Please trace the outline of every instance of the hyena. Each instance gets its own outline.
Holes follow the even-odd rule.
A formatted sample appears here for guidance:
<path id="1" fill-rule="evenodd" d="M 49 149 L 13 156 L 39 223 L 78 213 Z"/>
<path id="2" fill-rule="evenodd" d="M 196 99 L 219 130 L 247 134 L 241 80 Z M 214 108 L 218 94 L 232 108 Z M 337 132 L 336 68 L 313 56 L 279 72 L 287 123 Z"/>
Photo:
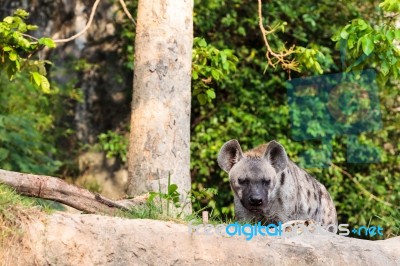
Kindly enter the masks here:
<path id="1" fill-rule="evenodd" d="M 260 221 L 265 224 L 282 222 L 283 223 L 294 220 L 312 220 L 324 226 L 331 224 L 337 225 L 337 218 L 335 206 L 326 188 L 313 177 L 290 160 L 283 146 L 274 140 L 270 142 L 257 147 L 245 153 L 243 153 L 238 140 L 230 140 L 223 145 L 218 156 L 218 165 L 229 174 L 230 184 L 234 194 L 235 215 L 237 220 L 242 221 Z"/>

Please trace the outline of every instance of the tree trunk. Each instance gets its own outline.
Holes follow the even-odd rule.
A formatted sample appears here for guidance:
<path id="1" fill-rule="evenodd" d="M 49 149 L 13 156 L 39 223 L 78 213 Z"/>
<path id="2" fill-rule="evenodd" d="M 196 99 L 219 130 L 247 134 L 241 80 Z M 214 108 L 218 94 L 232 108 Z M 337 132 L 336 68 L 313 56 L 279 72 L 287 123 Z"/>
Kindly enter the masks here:
<path id="1" fill-rule="evenodd" d="M 135 49 L 135 64 L 129 154 L 128 158 L 129 178 L 128 194 L 136 195 L 149 191 L 159 191 L 166 192 L 168 176 L 171 175 L 171 183 L 177 184 L 181 195 L 181 201 L 184 201 L 191 186 L 189 170 L 190 158 L 190 142 L 191 64 L 193 33 L 192 19 L 193 1 L 171 0 L 145 1 L 139 1 Z M 191 209 L 189 205 L 187 212 Z"/>

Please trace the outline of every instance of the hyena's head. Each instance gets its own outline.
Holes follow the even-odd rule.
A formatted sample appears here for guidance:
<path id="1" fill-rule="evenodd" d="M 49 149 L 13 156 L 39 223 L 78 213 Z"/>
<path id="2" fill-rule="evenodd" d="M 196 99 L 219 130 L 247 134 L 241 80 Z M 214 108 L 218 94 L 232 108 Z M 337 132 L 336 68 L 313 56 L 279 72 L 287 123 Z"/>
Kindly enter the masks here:
<path id="1" fill-rule="evenodd" d="M 230 182 L 232 189 L 241 202 L 244 207 L 249 210 L 256 213 L 262 213 L 266 208 L 271 198 L 271 193 L 277 183 L 277 175 L 286 168 L 288 161 L 287 155 L 282 145 L 275 141 L 268 142 L 266 149 L 261 149 L 261 151 L 244 154 L 237 140 L 230 140 L 223 145 L 218 156 L 218 165 L 229 174 Z"/>

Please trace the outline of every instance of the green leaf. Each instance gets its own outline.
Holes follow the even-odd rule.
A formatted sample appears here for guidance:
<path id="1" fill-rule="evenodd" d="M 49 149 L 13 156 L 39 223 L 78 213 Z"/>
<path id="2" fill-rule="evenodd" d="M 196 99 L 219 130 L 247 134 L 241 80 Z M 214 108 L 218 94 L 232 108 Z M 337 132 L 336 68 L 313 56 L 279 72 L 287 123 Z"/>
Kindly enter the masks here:
<path id="1" fill-rule="evenodd" d="M 246 33 L 245 28 L 241 27 L 239 27 L 237 31 L 238 34 L 242 36 L 246 36 Z"/>
<path id="2" fill-rule="evenodd" d="M 55 48 L 56 46 L 55 42 L 50 38 L 40 38 L 39 40 L 39 44 L 47 46 L 49 48 Z"/>
<path id="3" fill-rule="evenodd" d="M 38 28 L 38 26 L 34 25 L 27 25 L 27 30 L 37 30 Z"/>
<path id="4" fill-rule="evenodd" d="M 198 88 L 194 88 L 193 92 L 193 96 L 195 96 L 202 92 L 202 89 Z"/>
<path id="5" fill-rule="evenodd" d="M 0 161 L 1 161 L 7 158 L 9 153 L 9 151 L 3 148 L 0 148 Z"/>
<path id="6" fill-rule="evenodd" d="M 212 69 L 211 72 L 213 78 L 217 81 L 221 78 L 220 77 L 219 73 L 216 69 Z"/>
<path id="7" fill-rule="evenodd" d="M 390 43 L 394 40 L 395 36 L 395 32 L 392 28 L 391 30 L 388 30 L 385 35 L 387 39 Z"/>
<path id="8" fill-rule="evenodd" d="M 46 93 L 50 93 L 50 84 L 48 80 L 45 76 L 41 75 L 41 81 L 40 86 L 43 92 Z"/>
<path id="9" fill-rule="evenodd" d="M 14 15 L 20 17 L 24 19 L 28 18 L 29 14 L 28 12 L 22 9 L 17 9 L 14 13 Z"/>
<path id="10" fill-rule="evenodd" d="M 154 192 L 149 192 L 150 195 L 149 196 L 147 200 L 147 203 L 151 203 L 155 200 L 153 199 L 160 193 Z"/>
<path id="11" fill-rule="evenodd" d="M 366 36 L 364 36 L 361 40 L 362 45 L 362 49 L 363 51 L 367 56 L 371 54 L 374 49 L 374 45 L 373 40 L 369 38 Z"/>
<path id="12" fill-rule="evenodd" d="M 395 32 L 395 38 L 396 40 L 400 40 L 400 29 L 396 29 Z"/>
<path id="13" fill-rule="evenodd" d="M 192 71 L 192 78 L 195 80 L 199 79 L 198 78 L 198 72 L 196 71 Z"/>
<path id="14" fill-rule="evenodd" d="M 21 22 L 18 26 L 18 30 L 21 32 L 26 32 L 27 30 L 27 25 L 25 23 Z"/>
<path id="15" fill-rule="evenodd" d="M 40 86 L 42 79 L 41 77 L 43 76 L 39 74 L 41 73 L 35 72 L 30 72 L 31 75 L 34 81 L 37 86 Z"/>
<path id="16" fill-rule="evenodd" d="M 210 99 L 215 99 L 216 97 L 216 95 L 213 89 L 208 89 L 206 92 L 206 93 Z"/>
<path id="17" fill-rule="evenodd" d="M 346 30 L 345 28 L 341 31 L 340 36 L 342 39 L 347 39 L 349 35 L 349 34 Z"/>
<path id="18" fill-rule="evenodd" d="M 205 105 L 207 103 L 208 99 L 207 95 L 203 93 L 201 93 L 197 95 L 197 98 L 201 105 Z"/>
<path id="19" fill-rule="evenodd" d="M 320 65 L 316 60 L 314 63 L 314 67 L 316 71 L 320 74 L 323 74 L 323 71 Z"/>
<path id="20" fill-rule="evenodd" d="M 398 0 L 386 0 L 379 4 L 379 5 L 384 11 L 391 12 L 399 12 L 400 10 L 400 2 L 399 4 Z"/>
<path id="21" fill-rule="evenodd" d="M 175 184 L 170 184 L 168 187 L 168 195 L 172 195 L 178 188 L 179 187 Z"/>
<path id="22" fill-rule="evenodd" d="M 382 63 L 380 69 L 383 75 L 386 76 L 389 72 L 390 67 L 388 63 L 385 61 L 383 62 Z"/>
<path id="23" fill-rule="evenodd" d="M 198 43 L 199 47 L 205 48 L 207 45 L 207 44 L 204 38 L 201 38 L 199 42 Z"/>
<path id="24" fill-rule="evenodd" d="M 14 19 L 13 17 L 9 16 L 5 18 L 2 20 L 6 23 L 11 25 L 13 23 Z"/>
<path id="25" fill-rule="evenodd" d="M 360 30 L 364 30 L 368 28 L 369 28 L 369 24 L 365 21 L 362 19 L 357 19 L 357 24 L 360 26 L 358 27 Z"/>
<path id="26" fill-rule="evenodd" d="M 9 59 L 12 61 L 16 61 L 18 57 L 17 53 L 15 51 L 11 51 L 9 54 Z"/>

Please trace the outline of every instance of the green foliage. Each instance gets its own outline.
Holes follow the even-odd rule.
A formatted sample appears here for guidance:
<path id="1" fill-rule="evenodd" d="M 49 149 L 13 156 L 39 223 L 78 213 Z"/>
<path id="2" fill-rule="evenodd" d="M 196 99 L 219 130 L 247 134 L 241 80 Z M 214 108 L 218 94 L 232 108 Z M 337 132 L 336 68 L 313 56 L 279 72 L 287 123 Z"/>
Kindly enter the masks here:
<path id="1" fill-rule="evenodd" d="M 333 161 L 338 167 L 308 169 L 321 182 L 326 185 L 335 202 L 339 217 L 339 222 L 357 225 L 380 224 L 385 230 L 385 237 L 396 235 L 399 231 L 400 212 L 397 206 L 400 199 L 400 191 L 396 184 L 400 182 L 398 156 L 400 147 L 396 140 L 399 139 L 400 107 L 399 91 L 395 77 L 398 54 L 390 40 L 396 40 L 396 35 L 391 33 L 393 18 L 385 19 L 382 13 L 377 12 L 377 1 L 350 1 L 334 2 L 326 0 L 315 2 L 295 0 L 273 1 L 263 5 L 264 25 L 275 25 L 286 22 L 285 30 L 277 32 L 269 37 L 270 46 L 277 52 L 281 46 L 295 44 L 298 52 L 293 55 L 300 63 L 301 76 L 324 73 L 336 73 L 342 71 L 342 62 L 340 53 L 331 38 L 337 32 L 341 32 L 348 22 L 352 21 L 346 30 L 351 32 L 344 41 L 355 40 L 352 47 L 344 53 L 346 63 L 356 65 L 350 70 L 357 70 L 361 63 L 364 67 L 375 67 L 381 72 L 388 64 L 387 84 L 380 87 L 380 97 L 383 127 L 380 131 L 362 133 L 359 138 L 369 145 L 373 145 L 383 149 L 381 156 L 382 162 L 374 164 L 346 164 L 346 136 L 336 137 L 333 142 Z M 195 36 L 207 36 L 207 42 L 221 50 L 230 48 L 239 59 L 236 72 L 230 73 L 224 81 L 214 85 L 216 97 L 209 105 L 200 105 L 195 99 L 192 103 L 191 168 L 193 191 L 210 186 L 218 191 L 210 200 L 198 199 L 196 209 L 212 208 L 214 215 L 233 217 L 233 197 L 231 193 L 227 174 L 221 171 L 216 162 L 217 154 L 223 143 L 232 138 L 238 139 L 245 150 L 273 139 L 277 140 L 283 144 L 292 160 L 299 164 L 298 155 L 308 151 L 316 154 L 321 147 L 320 141 L 310 141 L 298 142 L 292 140 L 291 123 L 285 85 L 287 78 L 285 74 L 270 68 L 262 75 L 267 63 L 265 59 L 265 47 L 258 27 L 257 2 L 210 0 L 203 1 L 195 0 Z M 310 124 L 307 129 L 318 137 L 318 124 Z M 362 30 L 358 24 L 361 19 L 370 26 Z M 365 61 L 355 64 L 361 56 L 366 56 Z M 364 37 L 357 52 L 357 41 Z M 346 171 L 353 178 L 347 177 L 340 169 Z M 374 38 L 373 49 L 368 39 Z M 399 1 L 384 1 L 385 5 Z M 292 78 L 300 75 L 292 72 Z M 365 191 L 370 191 L 375 198 Z"/>
<path id="2" fill-rule="evenodd" d="M 192 189 L 191 192 L 192 208 L 194 209 L 196 214 L 198 214 L 205 209 L 210 208 L 207 204 L 216 194 L 217 196 L 218 190 L 215 188 L 203 188 L 203 187 L 198 190 Z M 202 204 L 206 203 L 203 207 Z"/>
<path id="3" fill-rule="evenodd" d="M 390 77 L 398 78 L 400 74 L 400 51 L 396 44 L 396 42 L 400 41 L 400 29 L 396 29 L 394 22 L 390 19 L 386 19 L 384 23 L 379 25 L 375 25 L 363 19 L 357 18 L 352 21 L 337 32 L 332 39 L 337 43 L 336 47 L 340 49 L 340 51 L 348 62 L 352 62 L 346 69 L 346 71 L 359 70 L 365 69 L 367 67 L 377 68 L 379 72 L 378 80 L 384 85 Z"/>
<path id="4" fill-rule="evenodd" d="M 1 58 L 0 71 L 6 71 L 10 80 L 13 80 L 17 74 L 22 72 L 29 73 L 31 83 L 45 93 L 50 93 L 50 85 L 46 75 L 45 64 L 50 64 L 50 61 L 40 60 L 34 60 L 30 58 L 43 47 L 54 48 L 55 44 L 53 40 L 49 38 L 44 38 L 36 39 L 26 34 L 27 31 L 37 30 L 38 26 L 27 24 L 25 21 L 29 15 L 25 10 L 17 9 L 13 16 L 5 17 L 0 23 L 0 46 Z"/>
<path id="5" fill-rule="evenodd" d="M 41 199 L 23 196 L 19 194 L 12 188 L 4 184 L 0 184 L 0 222 L 2 217 L 3 218 L 11 220 L 18 218 L 13 215 L 15 214 L 10 212 L 10 209 L 17 207 L 27 208 L 36 208 L 48 213 L 49 213 L 55 209 L 61 209 L 61 206 L 57 203 Z"/>
<path id="6" fill-rule="evenodd" d="M 46 95 L 34 88 L 25 76 L 19 76 L 11 84 L 4 76 L 0 76 L 0 168 L 8 170 L 48 174 L 54 173 L 60 165 L 59 161 L 55 160 L 54 156 L 56 152 L 54 145 L 54 138 L 51 133 L 53 129 L 54 117 L 49 111 L 51 110 L 51 95 Z"/>
<path id="7" fill-rule="evenodd" d="M 238 60 L 237 58 L 230 49 L 219 50 L 206 42 L 204 38 L 195 37 L 193 41 L 193 51 L 192 55 L 193 59 L 192 66 L 192 78 L 194 82 L 193 87 L 193 96 L 196 96 L 201 105 L 211 102 L 216 96 L 214 89 L 209 84 L 214 82 L 219 83 L 226 79 L 230 73 L 236 71 L 236 64 Z"/>
<path id="8" fill-rule="evenodd" d="M 127 158 L 128 143 L 128 139 L 124 136 L 112 131 L 107 131 L 107 133 L 103 133 L 99 135 L 99 143 L 101 147 L 106 153 L 107 158 L 118 157 L 122 162 L 126 162 Z"/>
<path id="9" fill-rule="evenodd" d="M 400 12 L 400 2 L 396 0 L 384 0 L 383 2 L 379 4 L 379 8 L 380 7 L 384 10 L 390 12 Z"/>
<path id="10" fill-rule="evenodd" d="M 151 191 L 149 197 L 147 201 L 147 206 L 149 209 L 149 215 L 154 206 L 160 206 L 156 208 L 159 214 L 164 215 L 164 213 L 167 217 L 171 217 L 170 206 L 172 204 L 178 212 L 176 216 L 178 218 L 180 218 L 185 208 L 189 202 L 189 198 L 194 208 L 199 207 L 195 212 L 195 216 L 198 216 L 199 213 L 206 208 L 210 206 L 200 207 L 200 204 L 198 200 L 208 200 L 217 193 L 217 190 L 213 188 L 202 188 L 199 190 L 191 190 L 187 195 L 183 202 L 183 206 L 180 200 L 181 195 L 178 191 L 178 185 L 170 183 L 170 176 L 169 174 L 168 179 L 167 191 L 165 193 L 161 191 L 161 187 L 159 185 L 160 190 L 157 192 Z M 163 207 L 165 202 L 165 208 Z"/>
<path id="11" fill-rule="evenodd" d="M 297 47 L 296 48 L 296 55 L 297 53 L 296 60 L 299 65 L 299 69 L 298 67 L 299 72 L 304 72 L 308 70 L 314 71 L 319 74 L 323 74 L 323 70 L 319 62 L 325 61 L 326 60 L 324 54 L 318 50 L 313 48 L 306 48 L 299 46 Z"/>
<path id="12" fill-rule="evenodd" d="M 18 194 L 11 188 L 3 184 L 0 184 L 0 212 L 2 215 L 6 210 L 7 206 L 12 206 L 19 205 L 25 207 L 32 207 L 34 206 L 32 198 L 24 197 Z M 7 214 L 5 213 L 4 213 L 5 216 Z"/>
<path id="13" fill-rule="evenodd" d="M 31 172 L 39 174 L 54 174 L 62 164 L 59 160 L 65 149 L 57 150 L 55 144 L 57 140 L 70 136 L 72 131 L 60 118 L 70 107 L 71 101 L 80 101 L 81 95 L 74 85 L 75 80 L 67 84 L 58 85 L 53 83 L 50 91 L 50 84 L 47 75 L 46 66 L 52 63 L 45 60 L 35 60 L 35 56 L 43 47 L 54 48 L 56 44 L 49 38 L 35 38 L 25 33 L 39 28 L 25 22 L 29 14 L 22 10 L 18 9 L 13 16 L 9 16 L 0 21 L 0 144 L 0 168 L 14 171 Z M 52 68 L 57 70 L 57 65 Z"/>
<path id="14" fill-rule="evenodd" d="M 315 74 L 340 72 L 344 61 L 349 72 L 371 67 L 379 70 L 380 94 L 383 128 L 377 132 L 364 132 L 359 137 L 361 142 L 382 148 L 381 163 L 371 164 L 346 164 L 346 136 L 337 136 L 333 142 L 334 162 L 336 166 L 323 169 L 308 169 L 327 187 L 335 201 L 340 222 L 355 225 L 379 224 L 384 228 L 386 237 L 400 234 L 400 212 L 397 205 L 400 200 L 399 145 L 400 104 L 398 84 L 398 51 L 393 42 L 399 39 L 398 29 L 394 29 L 395 14 L 383 15 L 383 11 L 377 11 L 378 1 L 311 1 L 289 0 L 285 1 L 273 1 L 263 5 L 264 25 L 285 25 L 283 29 L 267 37 L 273 51 L 281 51 L 285 45 L 297 45 L 293 57 L 301 64 L 297 67 L 302 73 L 291 73 L 293 78 Z M 253 1 L 231 0 L 195 0 L 195 35 L 204 37 L 195 39 L 193 57 L 193 93 L 196 97 L 192 103 L 191 162 L 192 192 L 189 196 L 197 213 L 204 209 L 211 209 L 213 217 L 233 218 L 233 201 L 227 174 L 221 171 L 216 162 L 217 153 L 224 142 L 237 137 L 245 150 L 275 138 L 284 145 L 291 159 L 298 163 L 300 154 L 306 151 L 317 155 L 321 145 L 319 141 L 293 142 L 285 82 L 289 78 L 286 73 L 270 68 L 262 75 L 267 66 L 265 58 L 265 45 L 258 27 L 257 3 Z M 4 54 L 1 70 L 9 70 L 11 74 L 21 71 L 25 73 L 24 79 L 16 79 L 11 85 L 2 78 L 0 94 L 0 114 L 5 117 L 0 120 L 0 168 L 48 173 L 56 170 L 52 130 L 55 119 L 50 105 L 60 105 L 61 100 L 52 99 L 52 93 L 46 97 L 41 92 L 47 91 L 46 86 L 35 72 L 45 76 L 45 62 L 35 62 L 32 57 L 43 45 L 52 46 L 48 40 L 32 41 L 15 32 L 23 32 L 25 26 L 10 28 L 13 23 L 22 24 L 9 19 L 0 26 L 1 36 L 0 48 Z M 124 40 L 125 67 L 133 70 L 134 34 L 134 25 L 128 21 L 118 29 Z M 108 132 L 101 141 L 110 155 L 125 158 L 127 149 L 122 136 Z M 145 207 L 134 210 L 132 215 L 143 217 L 157 217 L 161 212 L 155 203 L 150 202 Z M 174 185 L 167 191 L 153 193 L 153 200 L 160 198 L 175 206 L 178 191 Z M 386 12 L 398 12 L 398 0 L 384 0 L 380 5 Z M 321 125 L 310 123 L 306 129 L 318 138 Z M 133 15 L 136 11 L 137 0 L 127 4 Z M 5 44 L 5 40 L 14 40 L 9 44 Z M 30 48 L 23 47 L 29 42 Z M 81 67 L 89 67 L 83 63 Z"/>
<path id="15" fill-rule="evenodd" d="M 170 181 L 170 176 L 169 174 L 168 179 L 167 192 L 165 193 L 161 191 L 161 186 L 159 187 L 160 189 L 158 192 L 150 192 L 150 195 L 147 201 L 148 204 L 154 204 L 154 200 L 157 196 L 159 199 L 160 208 L 159 211 L 161 214 L 166 213 L 167 216 L 170 216 L 170 204 L 174 205 L 176 209 L 178 209 L 182 207 L 182 211 L 177 215 L 179 217 L 182 213 L 183 209 L 186 205 L 181 206 L 180 198 L 180 194 L 178 191 L 178 186 L 175 184 L 171 184 Z M 164 211 L 163 203 L 163 199 L 166 203 L 166 207 Z"/>
<path id="16" fill-rule="evenodd" d="M 128 211 L 122 212 L 122 216 L 127 218 L 134 219 L 148 219 L 163 220 L 170 219 L 170 217 L 162 216 L 159 211 L 160 211 L 158 206 L 153 202 L 148 202 L 148 203 L 135 206 Z"/>

